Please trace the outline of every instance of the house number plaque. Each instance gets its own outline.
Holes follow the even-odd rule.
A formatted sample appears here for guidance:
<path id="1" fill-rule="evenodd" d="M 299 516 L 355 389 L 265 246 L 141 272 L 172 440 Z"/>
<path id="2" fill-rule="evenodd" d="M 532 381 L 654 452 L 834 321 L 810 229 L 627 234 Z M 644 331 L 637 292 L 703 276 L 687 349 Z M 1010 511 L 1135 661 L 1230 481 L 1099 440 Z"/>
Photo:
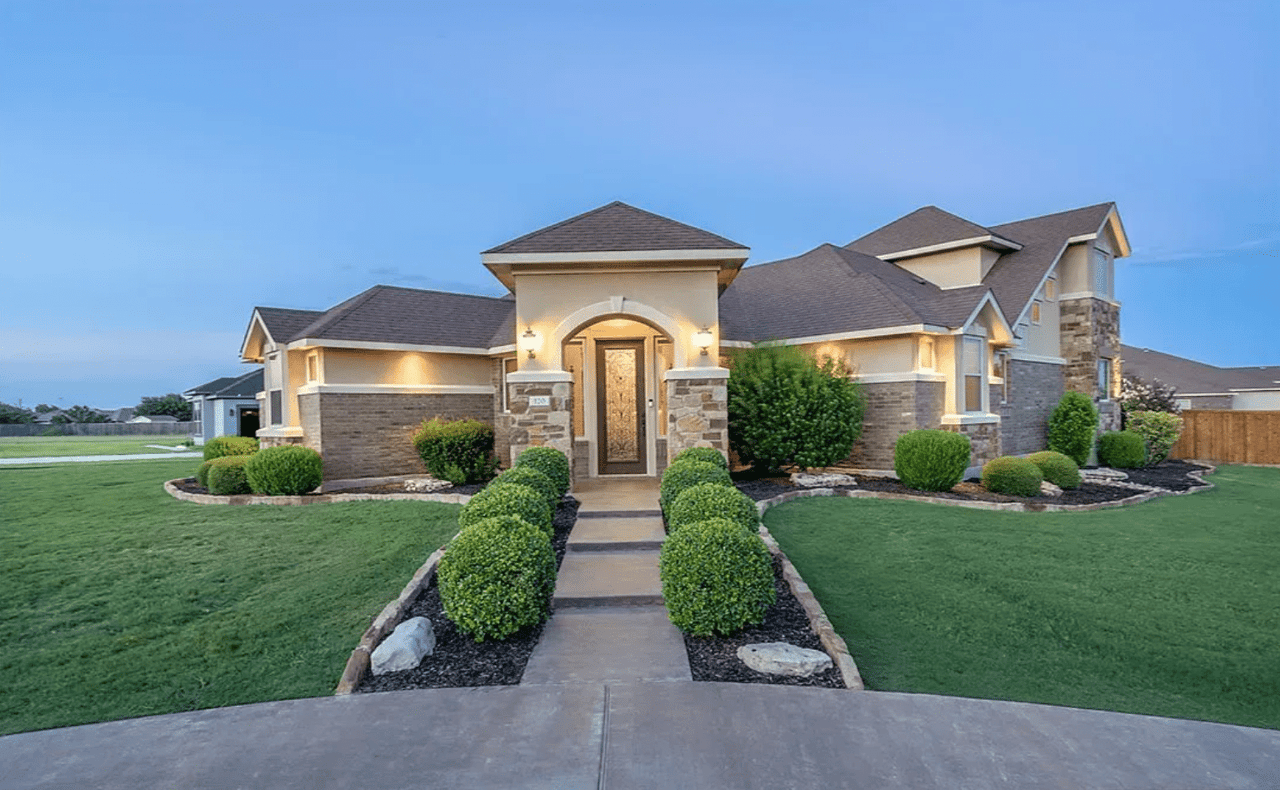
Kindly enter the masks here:
<path id="1" fill-rule="evenodd" d="M 529 396 L 529 407 L 550 407 L 550 396 L 542 395 Z"/>

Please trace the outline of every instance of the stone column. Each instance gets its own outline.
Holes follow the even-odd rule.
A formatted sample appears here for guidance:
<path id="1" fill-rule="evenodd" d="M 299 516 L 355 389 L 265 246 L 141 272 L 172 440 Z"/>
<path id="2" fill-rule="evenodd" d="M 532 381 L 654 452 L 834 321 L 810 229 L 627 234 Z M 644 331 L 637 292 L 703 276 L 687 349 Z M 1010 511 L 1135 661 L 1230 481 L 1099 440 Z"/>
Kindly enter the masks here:
<path id="1" fill-rule="evenodd" d="M 713 447 L 728 455 L 727 414 L 727 387 L 728 371 L 722 368 L 674 369 L 666 373 L 667 401 L 667 463 L 683 450 L 690 447 Z"/>
<path id="2" fill-rule="evenodd" d="M 573 471 L 574 465 L 574 452 L 572 430 L 572 375 L 561 370 L 544 373 L 514 373 L 507 377 L 509 416 L 507 427 L 511 465 L 526 448 L 536 446 L 549 446 L 565 454 Z"/>

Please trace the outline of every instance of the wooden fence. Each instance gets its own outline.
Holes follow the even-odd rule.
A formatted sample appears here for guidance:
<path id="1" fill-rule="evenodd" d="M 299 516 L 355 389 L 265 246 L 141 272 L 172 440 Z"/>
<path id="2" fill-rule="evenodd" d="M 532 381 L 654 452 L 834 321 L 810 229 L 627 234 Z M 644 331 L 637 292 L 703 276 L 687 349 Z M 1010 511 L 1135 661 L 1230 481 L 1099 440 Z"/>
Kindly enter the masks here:
<path id="1" fill-rule="evenodd" d="M 40 436 L 52 428 L 59 430 L 61 435 L 88 436 L 145 435 L 185 436 L 195 433 L 200 423 L 196 422 L 160 422 L 158 423 L 77 423 L 54 425 L 22 424 L 8 424 L 0 425 L 0 437 Z"/>
<path id="2" fill-rule="evenodd" d="M 1170 452 L 1170 458 L 1197 459 L 1223 463 L 1280 464 L 1280 411 L 1192 410 L 1184 410 L 1181 414 L 1184 420 L 1183 434 Z"/>

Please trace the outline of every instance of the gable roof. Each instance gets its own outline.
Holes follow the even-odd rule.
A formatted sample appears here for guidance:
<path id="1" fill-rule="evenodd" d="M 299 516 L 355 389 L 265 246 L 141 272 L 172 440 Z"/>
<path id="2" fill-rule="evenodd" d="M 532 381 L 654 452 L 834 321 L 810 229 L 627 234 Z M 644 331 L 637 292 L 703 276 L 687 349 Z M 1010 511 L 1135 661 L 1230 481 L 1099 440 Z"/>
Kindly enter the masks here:
<path id="1" fill-rule="evenodd" d="M 183 396 L 209 396 L 215 398 L 254 398 L 258 392 L 263 391 L 263 368 L 258 368 L 238 376 L 228 377 L 222 377 L 184 391 Z"/>
<path id="2" fill-rule="evenodd" d="M 272 339 L 277 343 L 287 342 L 296 332 L 310 324 L 323 314 L 323 311 L 304 310 L 264 307 L 257 307 L 256 309 Z"/>
<path id="3" fill-rule="evenodd" d="M 1181 395 L 1208 394 L 1225 394 L 1232 390 L 1245 389 L 1280 389 L 1280 366 L 1223 368 L 1145 348 L 1122 345 L 1121 349 L 1124 371 L 1148 382 L 1155 379 L 1174 388 Z"/>
<path id="4" fill-rule="evenodd" d="M 948 246 L 966 242 L 982 244 L 1000 249 L 1017 249 L 1017 243 L 998 234 L 989 229 L 933 206 L 925 206 L 846 245 L 847 249 L 882 258 L 907 257 L 906 253 L 923 251 L 940 246 Z"/>
<path id="5" fill-rule="evenodd" d="M 709 232 L 614 200 L 608 204 L 527 234 L 487 250 L 481 254 L 562 253 L 620 251 L 747 249 L 745 246 Z"/>
<path id="6" fill-rule="evenodd" d="M 287 340 L 338 340 L 489 349 L 496 332 L 515 310 L 515 301 L 508 299 L 377 285 L 321 314 L 318 318 L 293 333 Z"/>

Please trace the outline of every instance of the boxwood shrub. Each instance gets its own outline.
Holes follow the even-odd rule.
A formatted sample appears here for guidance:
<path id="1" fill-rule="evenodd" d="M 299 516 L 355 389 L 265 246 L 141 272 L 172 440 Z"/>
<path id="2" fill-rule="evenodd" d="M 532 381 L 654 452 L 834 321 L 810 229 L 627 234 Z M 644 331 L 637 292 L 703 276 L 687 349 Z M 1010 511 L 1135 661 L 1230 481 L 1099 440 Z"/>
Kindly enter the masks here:
<path id="1" fill-rule="evenodd" d="M 727 471 L 729 467 L 726 456 L 717 449 L 709 447 L 691 447 L 683 450 L 672 459 L 672 464 L 687 460 L 695 460 L 714 464 L 723 468 Z"/>
<path id="2" fill-rule="evenodd" d="M 254 493 L 270 495 L 300 495 L 312 491 L 321 484 L 323 477 L 321 455 L 314 450 L 300 445 L 287 445 L 264 449 L 248 457 L 244 467 L 249 486 Z"/>
<path id="3" fill-rule="evenodd" d="M 1028 455 L 1027 459 L 1039 468 L 1044 479 L 1064 490 L 1077 489 L 1081 483 L 1081 477 L 1078 466 L 1072 459 L 1065 455 L 1052 451 L 1042 451 Z"/>
<path id="4" fill-rule="evenodd" d="M 222 436 L 210 440 L 203 446 L 203 457 L 206 461 L 221 457 L 236 455 L 250 455 L 258 451 L 259 445 L 257 438 L 234 436 Z"/>
<path id="5" fill-rule="evenodd" d="M 684 526 L 664 540 L 659 560 L 663 594 L 671 622 L 683 632 L 697 636 L 729 635 L 749 624 L 759 624 L 776 598 L 771 561 L 768 551 L 759 536 L 748 533 L 737 523 L 721 517 Z"/>
<path id="6" fill-rule="evenodd" d="M 894 455 L 895 472 L 903 484 L 914 489 L 928 491 L 948 491 L 961 481 L 970 461 L 971 447 L 969 438 L 963 434 L 935 429 L 922 429 L 909 432 L 900 436 L 895 444 Z"/>
<path id="7" fill-rule="evenodd" d="M 457 535 L 448 546 L 437 568 L 437 582 L 445 615 L 464 633 L 472 636 L 478 642 L 488 639 L 503 639 L 524 627 L 544 622 L 548 615 L 556 577 L 555 557 L 548 535 L 542 530 L 514 516 L 495 516 L 477 521 Z"/>
<path id="8" fill-rule="evenodd" d="M 555 448 L 544 446 L 526 448 L 515 461 L 515 467 L 529 466 L 546 475 L 557 487 L 557 501 L 567 493 L 570 487 L 570 467 L 566 456 Z"/>
<path id="9" fill-rule="evenodd" d="M 497 467 L 497 460 L 494 456 L 494 435 L 492 427 L 482 422 L 470 419 L 446 421 L 437 417 L 423 423 L 413 437 L 414 445 L 428 472 L 434 477 L 458 485 L 482 482 L 491 478 Z"/>
<path id="10" fill-rule="evenodd" d="M 1011 456 L 1004 456 L 992 460 L 983 466 L 982 479 L 983 486 L 992 492 L 1027 497 L 1039 496 L 1043 476 L 1038 466 L 1028 459 Z"/>
<path id="11" fill-rule="evenodd" d="M 503 472 L 491 481 L 488 487 L 513 484 L 526 486 L 533 489 L 543 496 L 552 510 L 553 514 L 560 500 L 558 486 L 545 475 L 532 466 L 514 466 Z"/>
<path id="12" fill-rule="evenodd" d="M 1146 444 L 1142 435 L 1133 431 L 1111 431 L 1103 434 L 1098 440 L 1098 460 L 1101 465 L 1116 468 L 1138 468 L 1144 466 L 1146 459 Z"/>
<path id="13" fill-rule="evenodd" d="M 757 534 L 760 521 L 756 503 L 734 487 L 713 483 L 701 483 L 685 489 L 677 496 L 669 509 L 668 518 L 668 529 L 674 533 L 684 526 L 717 517 L 722 517 L 739 524 L 750 533 Z"/>
<path id="14" fill-rule="evenodd" d="M 212 461 L 203 461 L 198 467 L 195 473 L 195 478 L 198 484 L 203 487 L 208 488 L 208 476 L 209 470 L 212 464 Z"/>
<path id="15" fill-rule="evenodd" d="M 1080 467 L 1087 463 L 1098 423 L 1097 411 L 1090 397 L 1078 391 L 1067 391 L 1062 397 L 1049 418 L 1047 438 L 1048 449 L 1067 455 Z"/>
<path id="16" fill-rule="evenodd" d="M 243 455 L 229 455 L 210 460 L 207 472 L 207 488 L 211 494 L 220 495 L 233 495 L 250 493 L 251 491 L 245 471 L 245 465 L 251 456 Z"/>
<path id="17" fill-rule="evenodd" d="M 714 483 L 732 488 L 732 482 L 728 471 L 720 466 L 707 462 L 692 460 L 686 460 L 670 465 L 663 473 L 660 484 L 660 506 L 665 516 L 678 495 L 688 488 L 701 483 Z"/>
<path id="18" fill-rule="evenodd" d="M 464 529 L 490 517 L 499 516 L 514 516 L 540 529 L 549 537 L 553 534 L 553 512 L 545 497 L 530 487 L 513 483 L 503 485 L 489 486 L 474 495 L 459 513 L 459 524 Z"/>

